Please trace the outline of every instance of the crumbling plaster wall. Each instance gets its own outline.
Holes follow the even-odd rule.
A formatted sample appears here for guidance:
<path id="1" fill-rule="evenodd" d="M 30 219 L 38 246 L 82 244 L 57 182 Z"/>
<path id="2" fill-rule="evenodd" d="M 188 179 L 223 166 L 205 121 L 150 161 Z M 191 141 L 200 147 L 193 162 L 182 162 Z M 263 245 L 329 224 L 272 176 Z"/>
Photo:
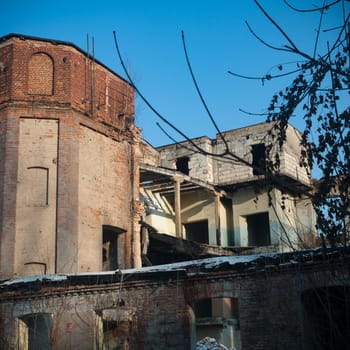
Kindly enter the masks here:
<path id="1" fill-rule="evenodd" d="M 232 201 L 233 206 L 235 241 L 235 245 L 240 246 L 248 246 L 248 238 L 247 223 L 246 216 L 259 213 L 267 213 L 269 218 L 271 245 L 279 247 L 281 243 L 281 228 L 273 208 L 269 204 L 269 199 L 266 191 L 261 190 L 259 193 L 251 187 L 242 189 L 235 192 Z M 273 205 L 277 205 L 274 201 Z"/>
<path id="2" fill-rule="evenodd" d="M 199 190 L 181 194 L 181 205 L 182 209 L 181 211 L 182 223 L 185 224 L 203 220 L 208 220 L 208 232 L 209 244 L 213 245 L 217 245 L 217 224 L 220 231 L 220 246 L 228 246 L 230 239 L 229 234 L 230 230 L 229 223 L 227 219 L 226 208 L 220 200 L 218 202 L 218 214 L 220 218 L 219 223 L 217 223 L 215 218 L 216 214 L 215 203 L 215 194 L 205 190 Z M 186 232 L 184 232 L 184 238 L 186 238 Z"/>
<path id="3" fill-rule="evenodd" d="M 263 179 L 264 175 L 253 175 L 253 168 L 238 160 L 230 160 L 212 157 L 192 151 L 193 147 L 188 141 L 181 144 L 173 144 L 157 148 L 162 166 L 170 168 L 176 168 L 176 159 L 183 157 L 189 157 L 189 176 L 210 182 L 216 185 L 237 185 L 242 184 L 242 188 L 235 190 L 232 194 L 232 208 L 221 206 L 219 211 L 220 215 L 222 233 L 221 244 L 248 246 L 247 224 L 246 219 L 247 215 L 267 212 L 270 221 L 271 245 L 287 251 L 293 247 L 300 247 L 309 246 L 315 235 L 315 215 L 310 202 L 307 198 L 294 197 L 290 194 L 284 194 L 276 188 L 268 194 L 268 189 L 263 187 L 243 186 L 251 181 Z M 287 140 L 280 150 L 275 131 L 272 123 L 262 123 L 228 131 L 222 133 L 231 152 L 235 154 L 249 164 L 253 162 L 252 146 L 261 144 L 267 146 L 272 145 L 271 154 L 278 152 L 281 163 L 280 173 L 306 186 L 311 184 L 307 169 L 300 166 L 301 135 L 294 127 L 288 126 L 286 133 Z M 211 201 L 211 195 L 207 193 L 206 201 L 195 196 L 204 196 L 200 191 L 191 195 L 183 195 L 182 206 L 182 212 L 183 222 L 187 222 L 205 219 L 209 219 L 210 243 L 215 244 L 215 237 L 214 212 Z M 226 145 L 218 134 L 214 142 L 206 137 L 192 140 L 209 153 L 224 153 Z M 230 209 L 233 214 L 234 228 L 234 239 L 227 219 Z M 196 207 L 196 210 L 188 210 L 186 206 Z"/>
<path id="4" fill-rule="evenodd" d="M 288 251 L 294 249 L 307 248 L 311 246 L 316 235 L 315 230 L 316 217 L 309 198 L 301 198 L 288 195 L 275 188 L 268 193 L 268 190 L 260 187 L 258 188 L 250 187 L 242 189 L 236 191 L 232 198 L 234 221 L 235 245 L 244 246 L 248 246 L 247 216 L 259 213 L 267 213 L 269 218 L 271 245 L 276 247 L 280 251 Z"/>

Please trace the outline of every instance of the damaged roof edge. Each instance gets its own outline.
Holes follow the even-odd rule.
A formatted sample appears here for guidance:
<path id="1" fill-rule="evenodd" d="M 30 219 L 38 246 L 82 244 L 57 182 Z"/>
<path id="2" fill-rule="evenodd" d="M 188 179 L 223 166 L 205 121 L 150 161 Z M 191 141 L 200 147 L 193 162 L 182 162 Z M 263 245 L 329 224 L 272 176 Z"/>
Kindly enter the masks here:
<path id="1" fill-rule="evenodd" d="M 293 268 L 307 264 L 309 267 L 310 265 L 324 262 L 337 261 L 337 259 L 350 259 L 350 247 L 322 248 L 283 253 L 276 253 L 240 256 L 229 256 L 209 258 L 163 265 L 152 266 L 130 269 L 111 271 L 70 274 L 42 275 L 32 276 L 2 281 L 0 284 L 0 290 L 5 291 L 18 289 L 25 285 L 26 289 L 30 289 L 31 286 L 44 285 L 53 286 L 98 285 L 122 282 L 130 281 L 158 281 L 189 276 L 210 275 L 211 273 L 224 272 L 229 272 L 244 273 L 256 271 L 262 271 L 268 268 L 282 269 Z"/>
<path id="2" fill-rule="evenodd" d="M 92 59 L 98 64 L 106 69 L 110 72 L 118 77 L 125 82 L 131 86 L 133 85 L 126 79 L 106 65 L 81 48 L 75 44 L 71 42 L 67 41 L 52 39 L 40 37 L 21 34 L 15 33 L 10 33 L 8 34 L 0 37 L 0 44 L 12 38 L 16 38 L 22 40 L 27 40 L 40 41 L 50 43 L 54 45 L 60 45 L 69 46 L 75 49 L 88 58 Z"/>

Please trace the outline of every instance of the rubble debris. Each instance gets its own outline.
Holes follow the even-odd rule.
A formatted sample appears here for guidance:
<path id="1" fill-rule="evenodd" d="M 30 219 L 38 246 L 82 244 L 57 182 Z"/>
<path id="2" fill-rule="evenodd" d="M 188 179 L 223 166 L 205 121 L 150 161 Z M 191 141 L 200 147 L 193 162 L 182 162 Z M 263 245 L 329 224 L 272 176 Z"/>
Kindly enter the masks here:
<path id="1" fill-rule="evenodd" d="M 229 348 L 217 342 L 216 339 L 210 337 L 206 337 L 196 343 L 196 350 L 236 350 L 233 348 Z"/>

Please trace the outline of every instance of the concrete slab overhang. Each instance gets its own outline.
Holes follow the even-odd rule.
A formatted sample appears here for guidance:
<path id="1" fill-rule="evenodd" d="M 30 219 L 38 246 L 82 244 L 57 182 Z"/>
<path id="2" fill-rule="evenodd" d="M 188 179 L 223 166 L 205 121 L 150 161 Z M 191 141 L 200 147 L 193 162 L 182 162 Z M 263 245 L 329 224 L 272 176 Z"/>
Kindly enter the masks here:
<path id="1" fill-rule="evenodd" d="M 180 181 L 181 185 L 181 192 L 193 191 L 194 190 L 203 189 L 213 193 L 219 194 L 225 197 L 230 197 L 226 192 L 218 187 L 206 182 L 199 180 L 175 170 L 151 165 L 142 163 L 140 166 L 140 184 L 146 189 L 163 194 L 170 194 L 174 192 L 174 181 L 176 180 Z"/>

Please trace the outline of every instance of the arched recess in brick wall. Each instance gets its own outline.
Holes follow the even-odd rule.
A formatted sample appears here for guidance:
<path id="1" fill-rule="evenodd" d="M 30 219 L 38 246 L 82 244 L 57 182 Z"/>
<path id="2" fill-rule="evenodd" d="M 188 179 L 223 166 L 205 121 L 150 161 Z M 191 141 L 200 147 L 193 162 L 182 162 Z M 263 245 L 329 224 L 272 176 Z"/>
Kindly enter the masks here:
<path id="1" fill-rule="evenodd" d="M 53 90 L 54 76 L 54 63 L 51 57 L 45 53 L 40 52 L 32 55 L 29 61 L 28 70 L 28 93 L 36 95 L 53 95 L 54 89 Z"/>

